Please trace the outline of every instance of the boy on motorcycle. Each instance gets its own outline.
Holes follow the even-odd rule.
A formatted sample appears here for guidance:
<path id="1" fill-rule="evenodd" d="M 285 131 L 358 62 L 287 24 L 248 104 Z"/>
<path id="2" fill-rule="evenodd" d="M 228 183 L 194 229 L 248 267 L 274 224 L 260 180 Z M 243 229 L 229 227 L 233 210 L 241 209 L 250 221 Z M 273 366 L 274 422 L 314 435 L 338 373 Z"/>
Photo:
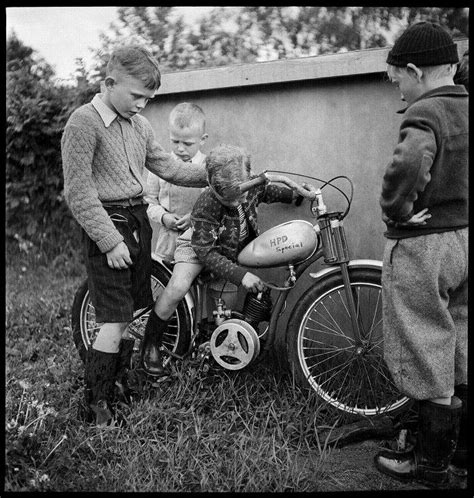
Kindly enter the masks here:
<path id="1" fill-rule="evenodd" d="M 292 203 L 301 196 L 289 188 L 266 183 L 252 188 L 247 192 L 241 193 L 239 185 L 250 178 L 251 174 L 250 158 L 246 151 L 238 147 L 229 145 L 220 145 L 212 150 L 207 157 L 206 166 L 208 186 L 199 197 L 194 206 L 191 216 L 191 227 L 178 238 L 174 259 L 173 274 L 167 286 L 156 302 L 145 330 L 140 357 L 142 367 L 146 373 L 152 376 L 159 376 L 165 374 L 160 349 L 163 335 L 167 329 L 169 319 L 191 286 L 194 280 L 204 267 L 210 270 L 212 276 L 223 281 L 228 281 L 235 286 L 242 285 L 247 291 L 258 292 L 264 290 L 264 283 L 260 278 L 237 263 L 237 257 L 241 249 L 258 236 L 257 207 L 260 202 L 271 203 L 275 202 Z"/>

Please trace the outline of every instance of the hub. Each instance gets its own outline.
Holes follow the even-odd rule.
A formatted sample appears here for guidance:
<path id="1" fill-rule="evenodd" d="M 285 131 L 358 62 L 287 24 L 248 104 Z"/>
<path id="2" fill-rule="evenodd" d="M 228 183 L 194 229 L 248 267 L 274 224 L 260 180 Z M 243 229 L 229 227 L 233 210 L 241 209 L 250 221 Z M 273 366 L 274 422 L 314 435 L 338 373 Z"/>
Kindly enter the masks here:
<path id="1" fill-rule="evenodd" d="M 229 370 L 239 370 L 250 364 L 258 355 L 260 351 L 260 344 L 258 334 L 252 326 L 243 320 L 237 319 L 228 319 L 216 328 L 211 337 L 210 343 L 211 353 L 216 362 L 223 367 Z"/>

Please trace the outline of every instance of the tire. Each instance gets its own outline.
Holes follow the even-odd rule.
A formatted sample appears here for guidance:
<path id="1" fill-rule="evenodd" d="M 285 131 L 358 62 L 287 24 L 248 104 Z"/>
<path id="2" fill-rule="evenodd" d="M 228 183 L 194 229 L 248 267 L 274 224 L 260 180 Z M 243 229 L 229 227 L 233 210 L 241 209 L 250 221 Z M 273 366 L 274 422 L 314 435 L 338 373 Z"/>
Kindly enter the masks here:
<path id="1" fill-rule="evenodd" d="M 81 284 L 76 292 L 73 303 L 71 317 L 73 340 L 81 360 L 85 362 L 87 351 L 95 339 L 100 327 L 95 320 L 95 311 L 90 299 L 87 280 Z M 191 317 L 189 309 L 183 301 L 179 305 L 176 311 L 169 321 L 168 332 L 164 334 L 163 345 L 171 351 L 177 354 L 183 354 L 189 349 L 191 330 Z M 170 279 L 170 273 L 158 262 L 152 261 L 151 284 L 154 301 L 158 297 Z M 137 339 L 135 343 L 135 350 L 139 350 L 139 344 L 143 336 L 150 310 L 146 308 L 135 312 L 133 321 L 129 325 L 130 334 Z M 166 358 L 165 365 L 171 358 Z"/>
<path id="2" fill-rule="evenodd" d="M 350 281 L 356 301 L 356 306 L 364 347 L 356 349 L 341 273 L 334 274 L 313 285 L 295 306 L 288 322 L 287 341 L 288 358 L 295 375 L 296 380 L 300 386 L 313 390 L 319 398 L 340 412 L 352 415 L 357 418 L 377 416 L 383 413 L 395 415 L 411 406 L 411 401 L 400 393 L 393 383 L 383 357 L 381 270 L 368 269 L 349 269 Z"/>

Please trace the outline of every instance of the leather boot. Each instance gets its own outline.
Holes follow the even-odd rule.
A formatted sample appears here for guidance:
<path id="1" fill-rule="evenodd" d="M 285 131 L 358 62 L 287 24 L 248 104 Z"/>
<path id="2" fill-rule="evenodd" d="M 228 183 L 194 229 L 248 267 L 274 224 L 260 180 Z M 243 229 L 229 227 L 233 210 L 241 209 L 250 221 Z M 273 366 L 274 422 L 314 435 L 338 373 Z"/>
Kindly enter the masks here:
<path id="1" fill-rule="evenodd" d="M 385 474 L 401 480 L 415 480 L 430 486 L 443 485 L 448 479 L 448 468 L 455 451 L 459 432 L 461 407 L 462 403 L 457 397 L 453 397 L 450 405 L 437 404 L 429 401 L 420 401 L 420 407 L 417 439 L 413 449 L 409 451 L 398 451 L 384 450 L 376 455 L 374 461 L 378 470 Z"/>
<path id="2" fill-rule="evenodd" d="M 131 338 L 126 339 L 122 339 L 120 343 L 119 355 L 117 372 L 115 384 L 117 388 L 118 399 L 128 405 L 130 405 L 134 399 L 138 399 L 138 392 L 130 387 L 128 379 L 128 374 L 131 367 L 131 359 L 133 354 L 135 339 Z"/>
<path id="3" fill-rule="evenodd" d="M 151 376 L 161 376 L 166 375 L 163 365 L 162 355 L 160 350 L 163 334 L 167 331 L 168 325 L 168 321 L 162 319 L 152 310 L 145 328 L 144 337 L 141 345 L 140 358 L 141 366 L 146 373 Z"/>
<path id="4" fill-rule="evenodd" d="M 455 387 L 454 394 L 462 401 L 462 405 L 460 421 L 460 427 L 458 440 L 456 450 L 452 460 L 452 463 L 456 466 L 467 470 L 468 458 L 468 420 L 467 416 L 468 402 L 468 384 L 461 384 Z"/>
<path id="5" fill-rule="evenodd" d="M 114 397 L 115 380 L 116 376 L 118 360 L 118 353 L 109 353 L 100 351 L 90 348 L 87 353 L 85 372 L 85 400 L 89 410 L 89 418 L 99 427 L 112 424 L 114 417 L 114 411 L 112 405 Z"/>

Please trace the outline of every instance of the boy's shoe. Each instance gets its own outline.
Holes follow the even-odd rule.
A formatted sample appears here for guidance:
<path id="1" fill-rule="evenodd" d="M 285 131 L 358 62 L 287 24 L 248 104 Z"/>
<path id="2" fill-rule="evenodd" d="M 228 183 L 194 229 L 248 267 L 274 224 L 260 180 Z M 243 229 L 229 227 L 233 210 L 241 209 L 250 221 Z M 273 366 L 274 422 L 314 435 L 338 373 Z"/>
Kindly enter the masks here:
<path id="1" fill-rule="evenodd" d="M 461 406 L 461 401 L 453 396 L 451 405 L 442 405 L 426 401 L 420 402 L 420 410 L 418 426 L 418 436 L 415 446 L 412 450 L 403 452 L 387 450 L 381 451 L 375 456 L 374 461 L 376 468 L 383 473 L 402 481 L 415 480 L 429 486 L 441 486 L 447 482 L 449 465 L 454 454 L 459 431 Z"/>
<path id="2" fill-rule="evenodd" d="M 138 399 L 139 395 L 137 391 L 130 386 L 128 377 L 131 366 L 131 361 L 134 349 L 135 339 L 131 338 L 129 339 L 122 339 L 120 345 L 116 378 L 115 382 L 116 390 L 116 399 L 130 406 L 134 399 Z"/>
<path id="3" fill-rule="evenodd" d="M 156 377 L 166 375 L 166 372 L 163 366 L 163 361 L 161 351 L 160 349 L 163 335 L 168 329 L 168 320 L 163 320 L 152 310 L 145 328 L 144 337 L 141 345 L 140 358 L 141 367 L 148 375 Z"/>
<path id="4" fill-rule="evenodd" d="M 85 401 L 89 411 L 88 417 L 92 418 L 98 427 L 103 427 L 114 423 L 114 410 L 112 406 L 115 392 L 115 382 L 119 353 L 109 353 L 96 350 L 91 347 L 87 353 L 85 372 Z"/>
<path id="5" fill-rule="evenodd" d="M 110 404 L 104 399 L 101 399 L 96 403 L 89 404 L 90 409 L 94 415 L 94 422 L 97 427 L 103 427 L 113 425 L 115 416 L 115 412 Z"/>
<path id="6" fill-rule="evenodd" d="M 468 459 L 468 444 L 467 446 L 468 438 L 468 420 L 467 416 L 468 402 L 467 398 L 468 396 L 468 384 L 459 384 L 461 385 L 455 386 L 454 395 L 462 401 L 462 405 L 460 421 L 460 428 L 456 450 L 451 463 L 458 468 L 467 471 Z"/>

